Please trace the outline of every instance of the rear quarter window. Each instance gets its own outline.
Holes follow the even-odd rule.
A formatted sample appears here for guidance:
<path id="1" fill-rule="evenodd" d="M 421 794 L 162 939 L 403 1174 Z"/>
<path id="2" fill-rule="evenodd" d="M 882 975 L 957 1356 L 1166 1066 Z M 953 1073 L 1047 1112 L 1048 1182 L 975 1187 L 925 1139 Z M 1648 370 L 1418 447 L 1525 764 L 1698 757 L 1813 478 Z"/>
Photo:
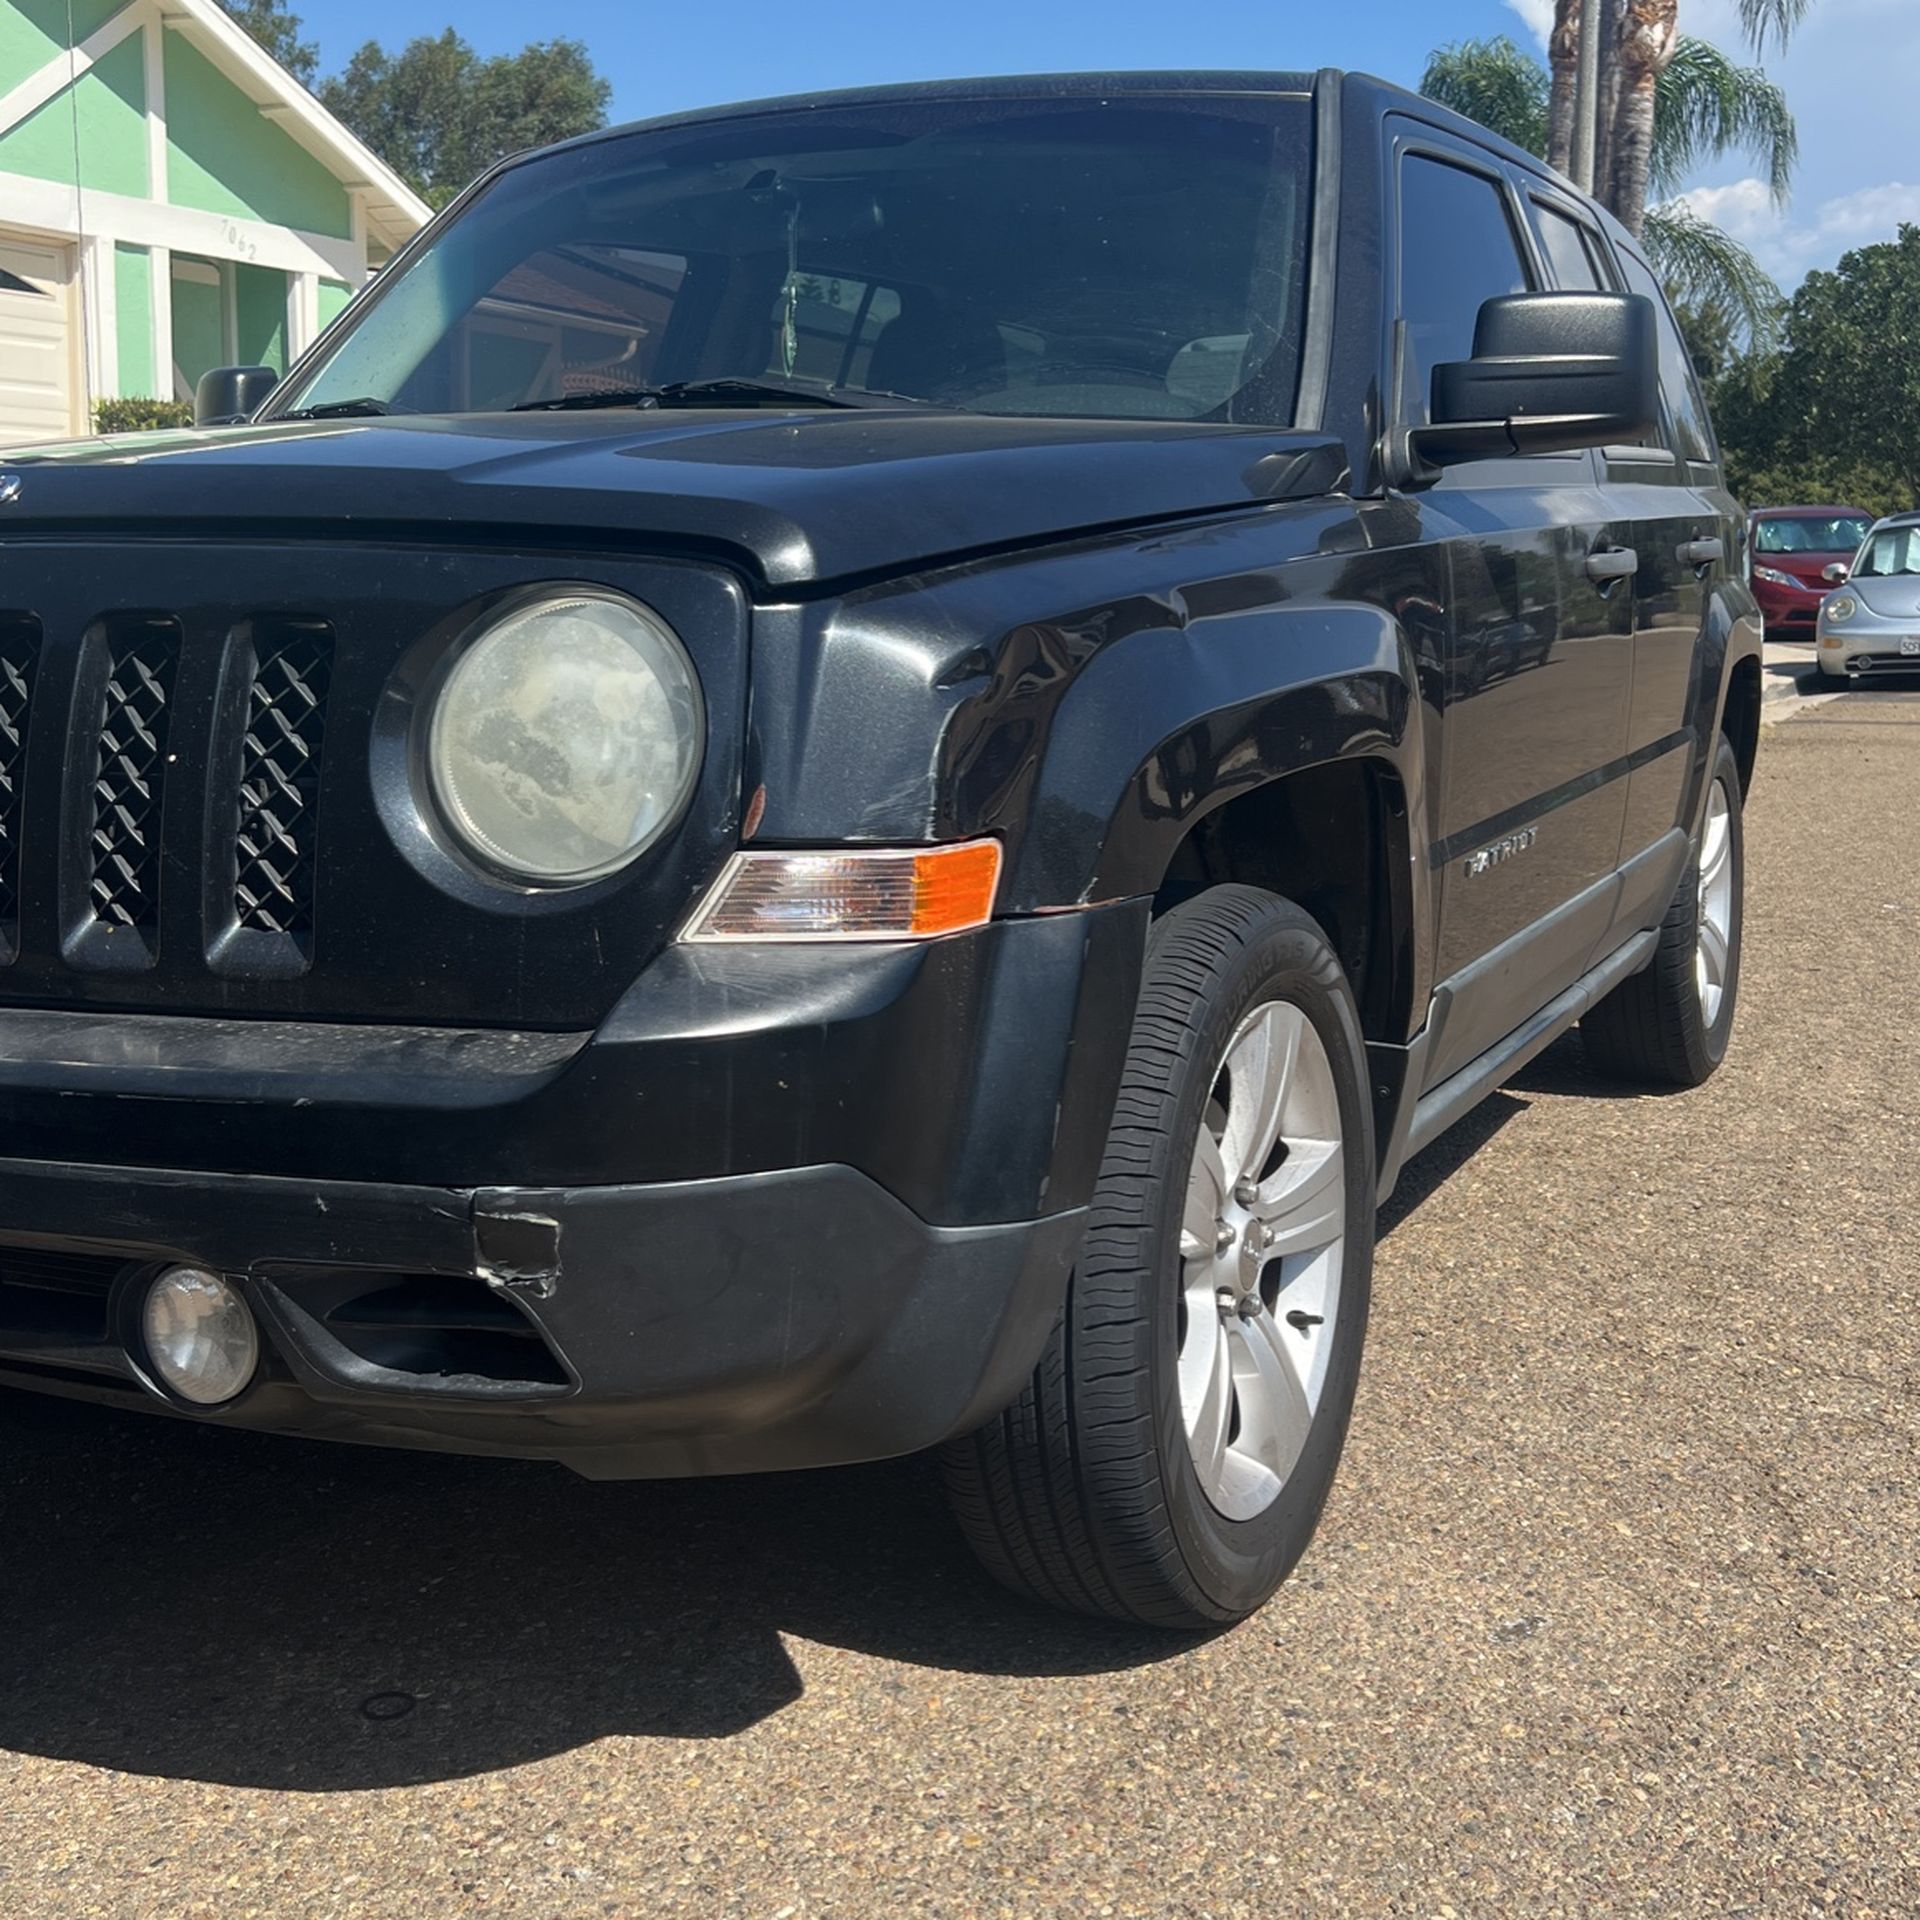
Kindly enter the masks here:
<path id="1" fill-rule="evenodd" d="M 1551 205 L 1537 200 L 1531 204 L 1536 228 L 1557 289 L 1573 291 L 1609 291 L 1611 283 L 1600 264 L 1597 238 L 1587 227 Z"/>

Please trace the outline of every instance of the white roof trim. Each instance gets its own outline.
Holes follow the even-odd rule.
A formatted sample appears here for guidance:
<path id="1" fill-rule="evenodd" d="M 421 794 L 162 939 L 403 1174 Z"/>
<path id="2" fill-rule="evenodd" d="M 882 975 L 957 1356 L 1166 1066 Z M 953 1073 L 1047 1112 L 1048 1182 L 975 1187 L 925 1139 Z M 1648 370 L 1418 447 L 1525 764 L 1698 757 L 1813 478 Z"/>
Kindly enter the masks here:
<path id="1" fill-rule="evenodd" d="M 16 84 L 12 90 L 0 98 L 0 134 L 8 131 L 78 81 L 100 59 L 136 31 L 142 24 L 139 7 L 131 7 L 109 18 L 99 29 L 68 51 L 64 51 Z"/>
<path id="2" fill-rule="evenodd" d="M 370 215 L 396 246 L 432 218 L 432 209 L 409 185 L 275 61 L 213 0 L 159 0 L 156 13 L 172 31 L 187 31 L 216 64 L 272 119 L 332 170 L 345 189 L 365 197 Z"/>

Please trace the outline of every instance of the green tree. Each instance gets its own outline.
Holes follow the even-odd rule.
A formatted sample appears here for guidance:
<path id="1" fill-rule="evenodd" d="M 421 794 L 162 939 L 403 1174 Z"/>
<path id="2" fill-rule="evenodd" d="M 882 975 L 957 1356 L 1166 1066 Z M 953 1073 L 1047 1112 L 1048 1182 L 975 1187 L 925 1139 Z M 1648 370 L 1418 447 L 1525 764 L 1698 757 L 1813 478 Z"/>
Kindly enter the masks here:
<path id="1" fill-rule="evenodd" d="M 1848 252 L 1833 270 L 1810 273 L 1786 308 L 1784 345 L 1777 353 L 1748 356 L 1716 384 L 1716 411 L 1734 479 L 1750 498 L 1846 499 L 1865 507 L 1911 506 L 1920 493 L 1920 226 L 1902 225 L 1896 239 Z"/>
<path id="2" fill-rule="evenodd" d="M 419 37 L 394 55 L 370 41 L 320 90 L 323 103 L 435 206 L 444 205 L 477 175 L 509 154 L 603 127 L 611 88 L 594 68 L 583 43 L 562 39 L 530 45 L 517 54 L 483 58 L 450 27 L 440 37 Z"/>
<path id="3" fill-rule="evenodd" d="M 220 0 L 225 11 L 255 39 L 270 56 L 303 85 L 312 88 L 318 71 L 319 57 L 317 46 L 300 38 L 303 23 L 300 16 L 288 12 L 284 0 Z"/>
<path id="4" fill-rule="evenodd" d="M 1694 368 L 1703 381 L 1711 381 L 1726 373 L 1738 357 L 1736 324 L 1723 305 L 1713 300 L 1698 302 L 1676 300 L 1675 317 L 1687 345 Z"/>

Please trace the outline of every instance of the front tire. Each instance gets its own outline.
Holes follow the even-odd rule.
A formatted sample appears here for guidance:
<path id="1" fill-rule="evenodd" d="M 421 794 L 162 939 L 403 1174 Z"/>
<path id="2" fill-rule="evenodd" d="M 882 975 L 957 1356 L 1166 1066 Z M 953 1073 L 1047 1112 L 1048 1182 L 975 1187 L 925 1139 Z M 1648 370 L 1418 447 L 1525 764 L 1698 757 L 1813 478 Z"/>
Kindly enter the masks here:
<path id="1" fill-rule="evenodd" d="M 1689 864 L 1661 927 L 1655 955 L 1647 967 L 1618 986 L 1580 1021 L 1588 1061 L 1602 1072 L 1638 1083 L 1679 1088 L 1698 1087 L 1717 1069 L 1725 1055 L 1737 1005 L 1743 919 L 1744 855 L 1741 777 L 1731 744 L 1721 735 L 1711 770 L 1707 806 Z"/>
<path id="2" fill-rule="evenodd" d="M 1307 1547 L 1332 1483 L 1352 1406 L 1369 1305 L 1376 1176 L 1364 1048 L 1354 997 L 1325 933 L 1298 907 L 1252 888 L 1228 885 L 1197 896 L 1155 923 L 1114 1122 L 1062 1320 L 1021 1397 L 992 1423 L 944 1450 L 946 1479 L 958 1521 L 989 1571 L 1016 1592 L 1067 1609 L 1165 1629 L 1206 1630 L 1241 1619 L 1265 1603 Z"/>

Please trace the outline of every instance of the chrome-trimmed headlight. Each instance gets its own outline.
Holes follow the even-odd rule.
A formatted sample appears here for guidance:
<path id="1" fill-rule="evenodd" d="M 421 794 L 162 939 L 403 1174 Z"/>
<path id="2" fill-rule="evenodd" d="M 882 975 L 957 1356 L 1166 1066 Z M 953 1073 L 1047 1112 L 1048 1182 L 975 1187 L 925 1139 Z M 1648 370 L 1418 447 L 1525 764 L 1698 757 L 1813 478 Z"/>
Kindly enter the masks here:
<path id="1" fill-rule="evenodd" d="M 470 859 L 510 879 L 533 885 L 577 885 L 615 872 L 658 842 L 680 817 L 697 783 L 706 736 L 700 685 L 684 646 L 664 620 L 643 604 L 607 589 L 577 586 L 539 595 L 495 616 L 466 640 L 440 683 L 430 712 L 425 757 L 431 801 L 449 833 Z"/>
<path id="2" fill-rule="evenodd" d="M 1818 615 L 1822 623 L 1843 624 L 1854 617 L 1859 608 L 1859 600 L 1850 593 L 1841 592 L 1834 595 L 1824 602 Z"/>
<path id="3" fill-rule="evenodd" d="M 1752 577 L 1772 584 L 1789 587 L 1798 586 L 1802 584 L 1792 575 L 1782 570 L 1755 563 L 1752 568 Z"/>

